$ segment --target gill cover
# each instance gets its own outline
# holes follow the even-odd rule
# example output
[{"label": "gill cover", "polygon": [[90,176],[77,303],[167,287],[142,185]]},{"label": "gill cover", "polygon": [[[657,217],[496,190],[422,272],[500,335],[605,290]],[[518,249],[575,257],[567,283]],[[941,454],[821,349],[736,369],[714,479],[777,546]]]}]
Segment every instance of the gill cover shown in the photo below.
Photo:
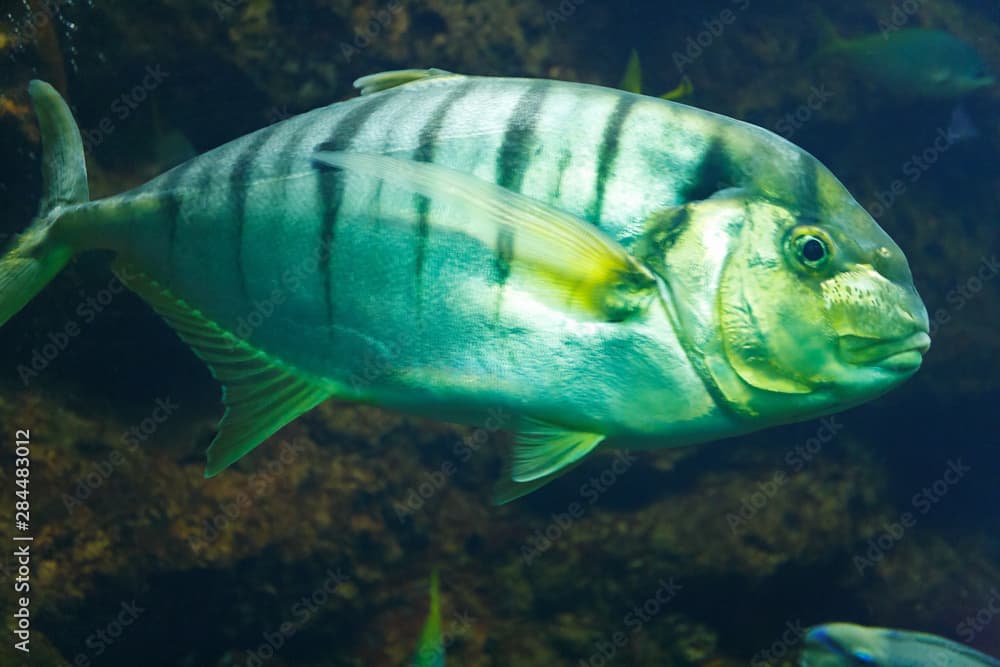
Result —
[{"label": "gill cover", "polygon": [[[806,356],[820,356],[824,335],[822,314],[807,315],[821,300],[818,294],[810,294],[811,286],[800,280],[784,256],[787,242],[780,237],[792,217],[785,209],[770,204],[747,202],[747,221],[724,266],[717,296],[717,307],[722,345],[726,361],[741,380],[757,389],[786,394],[804,394],[812,392],[810,385],[799,369],[785,364],[789,350],[797,348]],[[811,325],[810,331],[803,331],[794,324],[804,320]]]}]

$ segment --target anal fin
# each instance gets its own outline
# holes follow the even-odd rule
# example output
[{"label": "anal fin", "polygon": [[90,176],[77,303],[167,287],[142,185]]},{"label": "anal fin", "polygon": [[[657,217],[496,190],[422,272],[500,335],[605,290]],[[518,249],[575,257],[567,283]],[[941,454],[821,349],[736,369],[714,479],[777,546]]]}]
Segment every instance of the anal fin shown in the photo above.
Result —
[{"label": "anal fin", "polygon": [[147,275],[116,262],[115,272],[126,286],[145,299],[208,366],[213,376],[223,385],[223,398],[226,408],[217,433],[207,452],[206,478],[213,476],[239,459],[286,424],[331,396],[329,388],[305,376],[219,326]]}]

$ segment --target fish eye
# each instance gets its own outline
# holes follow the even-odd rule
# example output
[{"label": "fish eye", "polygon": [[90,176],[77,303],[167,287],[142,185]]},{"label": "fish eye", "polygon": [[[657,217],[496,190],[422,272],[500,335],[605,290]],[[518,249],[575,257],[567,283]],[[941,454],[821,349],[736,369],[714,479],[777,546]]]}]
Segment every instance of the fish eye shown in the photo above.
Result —
[{"label": "fish eye", "polygon": [[830,242],[824,233],[814,229],[805,229],[796,234],[793,240],[793,250],[798,261],[804,266],[810,269],[816,269],[827,263],[831,255]]}]

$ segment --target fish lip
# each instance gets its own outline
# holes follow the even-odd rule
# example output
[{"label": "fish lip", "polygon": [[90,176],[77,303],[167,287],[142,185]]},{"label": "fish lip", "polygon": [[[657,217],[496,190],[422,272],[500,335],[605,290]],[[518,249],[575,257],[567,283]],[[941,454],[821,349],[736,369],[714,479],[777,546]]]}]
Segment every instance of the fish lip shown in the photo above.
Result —
[{"label": "fish lip", "polygon": [[849,335],[840,337],[840,349],[849,362],[855,365],[881,368],[892,372],[905,373],[913,372],[921,365],[924,354],[930,349],[931,339],[926,329],[908,335],[892,339],[875,339]]}]

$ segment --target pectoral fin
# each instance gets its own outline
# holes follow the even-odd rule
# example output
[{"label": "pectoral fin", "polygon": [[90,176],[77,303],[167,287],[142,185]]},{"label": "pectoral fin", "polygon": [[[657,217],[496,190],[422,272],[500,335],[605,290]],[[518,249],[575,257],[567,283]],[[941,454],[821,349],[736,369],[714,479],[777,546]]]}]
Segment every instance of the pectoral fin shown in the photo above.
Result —
[{"label": "pectoral fin", "polygon": [[520,432],[515,442],[512,462],[511,477],[515,482],[530,482],[550,475],[579,460],[592,451],[606,436],[602,434],[587,433],[568,431],[560,427],[543,422],[531,420],[527,429]]},{"label": "pectoral fin", "polygon": [[226,409],[217,433],[207,452],[206,478],[213,476],[239,459],[286,424],[331,396],[330,390],[307,378],[220,327],[146,275],[116,264],[115,271],[124,284],[148,301],[151,305],[208,366],[213,375],[223,386],[223,397]]},{"label": "pectoral fin", "polygon": [[494,491],[493,504],[502,505],[529,494],[563,475],[576,466],[605,439],[606,435],[570,431],[543,421],[527,419],[514,443],[513,452]]},{"label": "pectoral fin", "polygon": [[491,249],[515,271],[525,271],[527,285],[547,304],[604,321],[621,321],[643,310],[657,292],[655,279],[651,271],[628,253],[622,246],[595,227],[567,213],[539,201],[469,175],[443,166],[378,155],[336,152],[318,152],[314,158],[322,164],[381,179],[388,184],[408,189],[450,209],[449,215],[432,216],[430,223],[433,230],[466,235]]},{"label": "pectoral fin", "polygon": [[507,473],[499,479],[494,490],[492,503],[497,506],[503,505],[525,496],[561,477],[578,465],[572,464],[549,475],[534,480],[530,482],[517,482],[512,480]]}]

